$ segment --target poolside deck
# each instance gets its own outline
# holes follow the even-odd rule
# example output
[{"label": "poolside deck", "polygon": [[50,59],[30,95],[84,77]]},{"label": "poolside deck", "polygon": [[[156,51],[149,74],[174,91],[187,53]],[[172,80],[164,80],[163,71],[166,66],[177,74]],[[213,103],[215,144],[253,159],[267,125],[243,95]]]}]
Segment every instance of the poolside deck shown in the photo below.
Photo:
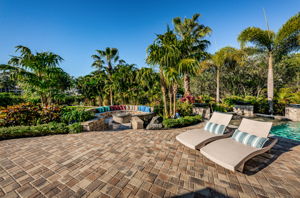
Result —
[{"label": "poolside deck", "polygon": [[181,195],[185,196],[208,197],[216,196],[223,197],[300,197],[300,142],[281,139],[277,145],[268,153],[255,158],[247,163],[245,174],[231,172],[215,164],[202,156],[200,152],[189,149],[178,143],[175,139],[176,135],[188,129],[153,131],[139,130],[140,131],[127,130],[119,132],[95,132],[67,135],[61,135],[0,141],[0,197],[122,197],[169,197]]}]

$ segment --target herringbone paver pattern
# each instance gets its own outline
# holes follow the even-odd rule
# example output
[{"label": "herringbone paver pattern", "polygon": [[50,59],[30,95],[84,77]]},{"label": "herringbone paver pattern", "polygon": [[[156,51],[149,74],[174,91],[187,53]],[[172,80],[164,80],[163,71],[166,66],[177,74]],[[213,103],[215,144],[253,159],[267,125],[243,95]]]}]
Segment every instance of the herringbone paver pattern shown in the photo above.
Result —
[{"label": "herringbone paver pattern", "polygon": [[202,197],[226,196],[233,197],[300,197],[300,147],[298,142],[281,139],[271,152],[255,158],[247,163],[245,174],[239,173],[233,173],[215,164],[202,156],[199,151],[194,151],[183,146],[174,139],[176,135],[188,129],[184,129],[153,131],[142,130],[138,131],[129,130],[118,132],[95,132],[67,135],[59,135],[42,137],[8,140],[0,142],[0,197],[142,197],[168,197],[179,195]]}]

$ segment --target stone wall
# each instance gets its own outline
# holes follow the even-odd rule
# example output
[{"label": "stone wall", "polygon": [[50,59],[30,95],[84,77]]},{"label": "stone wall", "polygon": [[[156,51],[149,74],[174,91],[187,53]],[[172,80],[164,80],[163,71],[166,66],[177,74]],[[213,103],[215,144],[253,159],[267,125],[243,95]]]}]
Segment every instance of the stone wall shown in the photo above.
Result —
[{"label": "stone wall", "polygon": [[84,122],[81,123],[82,127],[83,125],[83,130],[86,131],[101,131],[109,129],[109,123],[106,122],[106,118],[104,117],[98,117],[96,118],[95,118],[91,120]]},{"label": "stone wall", "polygon": [[151,113],[138,113],[134,114],[133,112],[132,117],[138,117],[142,120],[147,123],[151,121],[151,120],[154,116],[155,115],[152,111]]},{"label": "stone wall", "polygon": [[285,110],[285,116],[286,118],[291,120],[294,121],[300,121],[300,109],[299,107],[295,107],[289,106],[290,107],[286,107]]},{"label": "stone wall", "polygon": [[205,119],[210,119],[210,114],[211,116],[210,109],[209,107],[193,107],[193,114],[198,115],[203,115],[201,116]]},{"label": "stone wall", "polygon": [[93,119],[85,122],[80,123],[83,127],[84,131],[101,131],[110,129],[111,126],[109,122],[114,114],[125,113],[130,113],[132,117],[136,117],[140,118],[143,122],[144,124],[148,124],[155,114],[153,112],[147,113],[148,112],[132,111],[121,110],[118,110],[114,111],[110,111],[101,113],[97,113],[95,114],[96,118]]},{"label": "stone wall", "polygon": [[254,115],[254,106],[252,105],[235,105],[233,108],[234,113],[237,113],[235,114],[240,115],[248,117],[253,117]]}]

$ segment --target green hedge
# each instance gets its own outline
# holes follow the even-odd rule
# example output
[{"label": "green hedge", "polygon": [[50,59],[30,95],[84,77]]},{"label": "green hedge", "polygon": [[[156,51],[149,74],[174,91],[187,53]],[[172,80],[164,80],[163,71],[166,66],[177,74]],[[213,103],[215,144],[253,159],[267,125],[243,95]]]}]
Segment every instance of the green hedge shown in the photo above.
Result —
[{"label": "green hedge", "polygon": [[19,104],[20,103],[25,102],[24,98],[23,98],[19,95],[18,95],[11,93],[0,93],[0,106],[5,107],[11,105]]},{"label": "green hedge", "polygon": [[194,116],[187,116],[175,119],[164,119],[163,122],[163,126],[166,128],[177,128],[187,126],[201,122],[203,120],[201,115],[198,115]]},{"label": "green hedge", "polygon": [[69,134],[70,133],[79,133],[83,131],[83,127],[79,122],[77,123],[76,123],[68,125]]},{"label": "green hedge", "polygon": [[84,107],[71,107],[51,106],[43,107],[39,105],[35,105],[30,103],[22,103],[18,105],[9,106],[0,110],[0,127],[19,126],[29,126],[41,124],[46,124],[52,122],[62,122],[68,124],[79,122],[83,122],[94,118],[94,113],[86,111]]},{"label": "green hedge", "polygon": [[70,124],[78,122],[83,122],[94,118],[94,113],[89,111],[85,111],[84,109],[72,108],[66,107],[68,108],[64,108],[61,112],[60,118],[61,122],[63,122],[67,124]]},{"label": "green hedge", "polygon": [[16,138],[29,137],[42,136],[47,135],[58,134],[77,133],[82,132],[82,127],[79,122],[71,125],[68,125],[64,123],[47,123],[49,124],[45,124],[34,126],[24,126],[4,127],[0,128],[0,140]]},{"label": "green hedge", "polygon": [[[246,104],[253,105],[254,107],[254,113],[259,113],[268,114],[269,112],[269,105],[267,99],[268,98],[263,97],[247,96],[243,97],[237,96],[229,96],[223,99],[223,101],[224,105],[233,106],[236,104]],[[282,101],[276,98],[273,100],[274,106],[274,114],[279,114],[284,115],[285,107],[287,103],[285,103]]]}]

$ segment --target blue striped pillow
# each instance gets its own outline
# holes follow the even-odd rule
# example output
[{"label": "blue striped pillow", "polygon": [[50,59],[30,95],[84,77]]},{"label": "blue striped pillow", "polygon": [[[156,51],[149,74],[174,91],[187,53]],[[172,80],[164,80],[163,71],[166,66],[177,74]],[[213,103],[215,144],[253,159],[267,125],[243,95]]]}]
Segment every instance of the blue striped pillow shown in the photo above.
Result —
[{"label": "blue striped pillow", "polygon": [[234,133],[232,137],[234,140],[243,144],[256,148],[263,148],[264,144],[268,141],[268,138],[261,137],[244,132],[242,132],[237,129]]},{"label": "blue striped pillow", "polygon": [[205,125],[204,130],[205,130],[211,133],[216,134],[220,134],[218,135],[224,134],[226,126],[224,125],[217,124],[212,122],[209,122]]}]

